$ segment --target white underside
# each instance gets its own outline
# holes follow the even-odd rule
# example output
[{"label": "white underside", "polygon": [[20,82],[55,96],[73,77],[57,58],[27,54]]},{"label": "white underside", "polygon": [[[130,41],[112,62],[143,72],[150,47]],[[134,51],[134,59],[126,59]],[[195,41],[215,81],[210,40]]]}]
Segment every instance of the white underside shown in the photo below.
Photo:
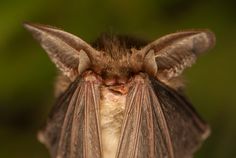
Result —
[{"label": "white underside", "polygon": [[126,99],[126,95],[122,95],[120,94],[114,93],[111,91],[106,87],[102,87],[101,90],[100,109],[100,113],[102,137],[103,158],[115,158],[118,145],[121,132],[121,128],[123,120],[125,105]]}]

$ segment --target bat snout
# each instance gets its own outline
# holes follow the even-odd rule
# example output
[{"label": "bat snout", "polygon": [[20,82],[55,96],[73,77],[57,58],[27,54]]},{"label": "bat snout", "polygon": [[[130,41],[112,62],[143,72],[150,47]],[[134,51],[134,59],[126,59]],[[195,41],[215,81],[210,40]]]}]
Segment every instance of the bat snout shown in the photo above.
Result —
[{"label": "bat snout", "polygon": [[108,78],[103,79],[105,85],[108,86],[125,85],[123,84],[126,84],[128,82],[128,78],[124,77],[112,76],[114,77]]}]

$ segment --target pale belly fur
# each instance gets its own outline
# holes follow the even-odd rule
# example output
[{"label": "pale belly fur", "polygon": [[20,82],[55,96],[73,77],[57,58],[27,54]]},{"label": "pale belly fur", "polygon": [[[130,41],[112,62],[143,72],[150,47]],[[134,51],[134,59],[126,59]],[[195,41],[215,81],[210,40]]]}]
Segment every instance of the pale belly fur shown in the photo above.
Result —
[{"label": "pale belly fur", "polygon": [[103,154],[103,158],[115,158],[118,145],[120,137],[123,119],[126,99],[126,95],[115,93],[110,90],[106,87],[102,87],[101,89],[100,110],[100,114],[102,142]]}]

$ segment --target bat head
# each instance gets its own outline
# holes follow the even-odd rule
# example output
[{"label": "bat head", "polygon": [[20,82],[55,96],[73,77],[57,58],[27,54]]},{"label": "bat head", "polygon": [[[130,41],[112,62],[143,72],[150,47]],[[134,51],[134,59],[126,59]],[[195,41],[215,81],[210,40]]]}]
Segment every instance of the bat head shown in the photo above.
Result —
[{"label": "bat head", "polygon": [[92,46],[78,37],[60,29],[48,26],[36,24],[25,23],[24,25],[40,43],[51,59],[61,71],[66,76],[73,80],[83,73],[86,70],[91,70],[100,75],[104,81],[106,85],[125,84],[135,73],[144,72],[161,80],[168,80],[173,78],[179,76],[186,67],[190,67],[195,61],[198,55],[210,48],[215,44],[215,37],[213,33],[207,30],[193,30],[174,33],[162,37],[148,44],[142,41],[125,37],[107,36],[103,36],[96,41]]},{"label": "bat head", "polygon": [[106,85],[121,84],[128,82],[128,81],[134,74],[139,72],[142,71],[143,63],[143,56],[139,53],[138,49],[140,49],[146,43],[143,41],[132,38],[124,36],[116,36],[105,34],[101,35],[92,45],[100,54],[97,58],[92,58],[95,60],[92,60],[92,65],[91,69],[102,77],[105,82]]}]

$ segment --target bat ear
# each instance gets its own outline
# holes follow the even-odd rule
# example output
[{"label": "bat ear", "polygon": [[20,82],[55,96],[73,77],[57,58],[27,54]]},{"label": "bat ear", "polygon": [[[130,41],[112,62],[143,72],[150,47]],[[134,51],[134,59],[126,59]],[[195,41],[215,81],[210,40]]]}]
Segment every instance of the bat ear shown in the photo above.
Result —
[{"label": "bat ear", "polygon": [[144,67],[145,71],[154,76],[159,77],[164,77],[168,79],[179,76],[185,68],[190,67],[195,61],[198,56],[210,48],[214,46],[215,42],[215,37],[213,33],[207,30],[194,30],[188,31],[179,32],[171,34],[164,36],[149,44],[140,50],[142,55],[144,56]]},{"label": "bat ear", "polygon": [[26,23],[24,23],[24,27],[29,31],[31,32],[35,39],[39,41],[44,50],[45,50],[52,61],[62,73],[68,77],[72,80],[73,80],[85,70],[89,68],[91,64],[92,61],[98,56],[99,56],[99,52],[94,49],[88,44],[79,38],[75,36],[60,29],[55,28],[48,26],[36,24]]}]

